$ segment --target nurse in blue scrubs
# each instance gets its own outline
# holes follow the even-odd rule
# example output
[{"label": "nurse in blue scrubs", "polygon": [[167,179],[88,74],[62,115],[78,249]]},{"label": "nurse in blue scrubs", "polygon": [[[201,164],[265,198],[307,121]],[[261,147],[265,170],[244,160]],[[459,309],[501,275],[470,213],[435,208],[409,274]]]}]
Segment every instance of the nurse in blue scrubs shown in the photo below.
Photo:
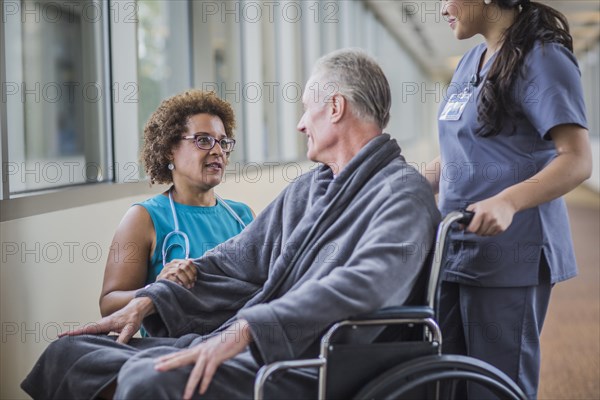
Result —
[{"label": "nurse in blue scrubs", "polygon": [[243,203],[221,199],[213,189],[220,184],[231,152],[236,144],[233,135],[235,117],[230,104],[218,98],[214,93],[197,90],[191,90],[166,99],[150,117],[144,129],[144,142],[142,158],[151,183],[172,184],[165,192],[131,207],[125,215],[114,236],[106,266],[100,301],[101,315],[106,316],[122,308],[134,297],[137,290],[160,279],[168,279],[188,288],[194,285],[196,278],[196,268],[191,259],[200,257],[208,250],[236,235],[253,220],[253,211]]},{"label": "nurse in blue scrubs", "polygon": [[[565,17],[550,7],[526,0],[449,0],[443,2],[442,13],[457,39],[462,40],[481,34],[485,41],[467,52],[459,63],[439,112],[440,156],[428,164],[428,171],[437,170],[436,176],[427,176],[434,190],[439,193],[439,207],[444,215],[453,210],[465,208],[476,214],[467,228],[453,232],[443,277],[440,318],[444,335],[444,352],[466,354],[482,359],[499,368],[515,380],[530,398],[537,398],[540,362],[539,338],[553,285],[577,275],[567,212],[562,196],[587,179],[591,173],[591,156],[580,75]],[[474,386],[468,386],[469,398],[491,398]]]}]

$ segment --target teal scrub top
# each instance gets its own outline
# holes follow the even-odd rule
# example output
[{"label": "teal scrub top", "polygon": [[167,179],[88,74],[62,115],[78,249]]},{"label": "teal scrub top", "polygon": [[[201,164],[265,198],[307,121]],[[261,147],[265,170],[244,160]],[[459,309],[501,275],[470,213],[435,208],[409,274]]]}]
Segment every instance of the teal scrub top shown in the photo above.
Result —
[{"label": "teal scrub top", "polygon": [[[186,205],[175,202],[175,208],[179,222],[179,230],[186,233],[190,242],[190,251],[189,258],[200,258],[204,253],[229,239],[241,232],[244,227],[218,200],[217,205],[208,207]],[[137,204],[145,208],[151,216],[156,234],[156,247],[149,263],[148,272],[146,283],[153,283],[163,267],[162,249],[165,236],[175,229],[168,196],[161,194]],[[167,244],[169,248],[167,255],[167,262],[176,258],[185,259],[183,239],[179,236],[172,236]],[[224,200],[247,226],[253,219],[251,209],[245,204],[229,200]]]}]

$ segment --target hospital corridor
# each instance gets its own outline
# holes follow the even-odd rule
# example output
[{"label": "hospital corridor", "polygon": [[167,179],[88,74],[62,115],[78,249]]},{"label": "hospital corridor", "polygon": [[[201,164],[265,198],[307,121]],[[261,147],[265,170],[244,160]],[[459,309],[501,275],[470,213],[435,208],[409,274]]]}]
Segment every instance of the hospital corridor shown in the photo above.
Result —
[{"label": "hospital corridor", "polygon": [[[213,378],[207,366],[201,382],[185,393],[217,393],[225,364],[244,371],[318,351],[318,340],[340,315],[349,318],[394,306],[422,305],[435,243],[435,227],[453,210],[473,212],[472,219],[451,226],[434,304],[426,312],[436,326],[421,336],[438,352],[437,323],[443,338],[440,354],[461,354],[496,366],[517,389],[514,398],[549,400],[600,400],[600,0],[589,0],[0,0],[0,399],[137,397],[115,381],[128,371],[93,373],[93,353],[55,358],[57,337],[64,344],[99,328],[128,337],[127,328],[112,329],[118,315],[130,325],[134,305],[145,322],[131,340],[167,346],[152,336],[181,338],[175,347],[196,349],[235,326],[248,342],[220,360]],[[290,373],[265,384],[280,398],[298,398],[293,386],[307,380],[315,398],[324,398],[327,364],[320,355],[311,373]],[[56,359],[67,360],[66,378],[39,379]],[[260,398],[240,379],[220,395]],[[478,398],[477,386],[458,385],[456,398]],[[157,371],[174,360],[157,352]],[[267,341],[257,329],[260,324],[270,327]],[[370,289],[375,300],[361,301]],[[488,312],[487,322],[472,322]],[[191,260],[208,255],[199,265]]]}]

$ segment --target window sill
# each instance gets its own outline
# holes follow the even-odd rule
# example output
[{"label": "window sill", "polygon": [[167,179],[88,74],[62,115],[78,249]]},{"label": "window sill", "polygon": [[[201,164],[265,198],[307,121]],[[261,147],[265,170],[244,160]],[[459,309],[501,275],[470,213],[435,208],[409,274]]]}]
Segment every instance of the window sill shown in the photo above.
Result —
[{"label": "window sill", "polygon": [[3,222],[76,207],[83,206],[104,201],[109,201],[121,198],[144,194],[160,193],[165,190],[165,185],[150,185],[148,181],[139,182],[122,184],[112,183],[103,183],[75,186],[53,191],[46,191],[35,194],[19,195],[12,199],[0,200],[0,222]]}]

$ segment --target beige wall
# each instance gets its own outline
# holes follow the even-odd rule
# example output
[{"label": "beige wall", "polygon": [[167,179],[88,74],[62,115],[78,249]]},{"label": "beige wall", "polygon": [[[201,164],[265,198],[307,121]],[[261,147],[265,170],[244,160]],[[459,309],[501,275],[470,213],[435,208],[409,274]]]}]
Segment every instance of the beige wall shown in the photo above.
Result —
[{"label": "beige wall", "polygon": [[[4,222],[0,224],[2,252],[2,266],[0,270],[0,317],[1,321],[0,356],[0,399],[28,398],[18,386],[48,344],[55,339],[58,332],[62,332],[71,327],[95,321],[99,318],[98,298],[101,287],[105,262],[113,234],[121,218],[132,203],[145,199],[162,188],[152,188],[146,194]],[[238,173],[226,174],[225,181],[216,191],[223,197],[247,202],[257,214],[295,177],[303,170],[308,170],[313,164],[292,164],[282,167],[249,164],[238,167]]]},{"label": "beige wall", "polygon": [[[14,399],[27,398],[18,386],[48,344],[56,338],[57,333],[72,327],[95,321],[99,318],[98,299],[101,286],[105,261],[114,231],[125,212],[132,203],[143,200],[155,193],[160,192],[163,188],[155,187],[138,196],[129,197],[0,223],[1,244],[0,293],[0,318],[1,322],[0,353],[0,399]],[[222,197],[243,201],[250,205],[257,214],[290,182],[302,171],[306,171],[316,165],[307,162],[302,164],[292,163],[281,166],[265,164],[249,164],[229,167],[223,184],[219,186],[217,191]],[[408,161],[419,167],[438,153],[435,147],[425,136],[419,140],[402,146]]]},{"label": "beige wall", "polygon": [[0,225],[2,240],[2,267],[0,271],[0,306],[2,329],[0,360],[0,397],[4,399],[26,398],[17,386],[49,342],[70,325],[96,320],[99,316],[97,301],[102,280],[104,264],[113,232],[125,210],[136,199],[128,198],[5,222]]},{"label": "beige wall", "polygon": [[[96,321],[99,317],[98,298],[102,283],[104,266],[114,231],[125,212],[132,203],[146,199],[164,188],[155,187],[140,195],[8,221],[0,224],[2,252],[2,266],[0,270],[0,317],[1,321],[0,356],[0,399],[28,398],[21,390],[19,385],[48,344],[56,338],[57,333],[73,327]],[[307,162],[281,165],[252,163],[229,167],[223,184],[219,186],[217,192],[223,197],[246,202],[258,214],[290,182],[302,172],[314,168],[315,164]],[[403,145],[403,152],[411,163],[419,164],[433,157],[434,147],[425,140]]]}]

